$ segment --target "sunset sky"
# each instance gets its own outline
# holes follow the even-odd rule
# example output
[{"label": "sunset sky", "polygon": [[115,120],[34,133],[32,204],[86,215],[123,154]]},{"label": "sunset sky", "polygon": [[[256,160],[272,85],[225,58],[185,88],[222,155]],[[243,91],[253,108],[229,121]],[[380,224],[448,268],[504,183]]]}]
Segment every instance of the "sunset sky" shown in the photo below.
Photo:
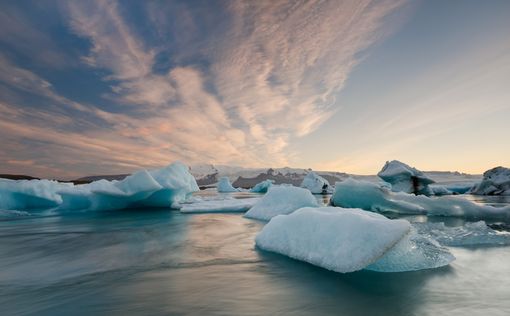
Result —
[{"label": "sunset sky", "polygon": [[133,1],[0,1],[0,173],[18,173],[46,177],[69,178],[87,175],[125,173],[141,168],[160,167],[178,159],[188,164],[203,163],[225,164],[249,167],[297,167],[365,174],[375,174],[387,160],[398,159],[423,170],[455,170],[477,174],[497,165],[510,166],[510,1],[438,1]]}]

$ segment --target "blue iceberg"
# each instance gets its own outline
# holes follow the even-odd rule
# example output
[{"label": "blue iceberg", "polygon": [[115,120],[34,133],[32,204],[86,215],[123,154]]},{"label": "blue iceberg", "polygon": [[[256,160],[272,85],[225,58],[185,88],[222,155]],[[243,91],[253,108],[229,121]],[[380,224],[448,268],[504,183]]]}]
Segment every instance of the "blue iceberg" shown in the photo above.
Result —
[{"label": "blue iceberg", "polygon": [[398,272],[434,268],[447,265],[454,260],[453,255],[434,241],[424,236],[418,236],[407,220],[391,220],[379,214],[368,212],[358,209],[347,209],[335,207],[325,207],[315,208],[305,207],[287,215],[276,216],[268,223],[256,237],[256,246],[262,249],[278,253],[334,271],[344,273],[366,269],[383,272]]}]

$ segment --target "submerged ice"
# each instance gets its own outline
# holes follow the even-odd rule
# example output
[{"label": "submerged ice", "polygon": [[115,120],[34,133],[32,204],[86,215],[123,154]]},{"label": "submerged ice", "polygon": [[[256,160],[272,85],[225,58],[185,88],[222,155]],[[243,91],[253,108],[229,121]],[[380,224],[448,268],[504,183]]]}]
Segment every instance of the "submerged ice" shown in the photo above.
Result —
[{"label": "submerged ice", "polygon": [[350,208],[359,208],[370,211],[379,212],[390,212],[404,214],[424,214],[432,216],[455,216],[476,219],[500,219],[505,220],[510,219],[510,206],[504,207],[495,207],[484,205],[480,205],[460,197],[453,196],[437,197],[429,197],[421,195],[408,194],[403,192],[393,192],[377,184],[365,181],[350,179],[336,183],[336,188],[331,200],[332,205]]},{"label": "submerged ice", "polygon": [[477,222],[467,223],[461,226],[450,227],[441,222],[437,223],[414,223],[413,225],[420,234],[428,236],[435,239],[440,243],[447,246],[479,246],[510,245],[510,233],[506,232],[500,232],[493,229],[486,225],[485,221],[479,221]]},{"label": "submerged ice", "polygon": [[289,186],[272,186],[269,190],[245,215],[244,217],[262,220],[268,220],[277,215],[284,214],[288,214],[302,207],[317,207],[318,203],[309,190],[297,187]]},{"label": "submerged ice", "polygon": [[366,269],[384,272],[395,272],[433,268],[449,264],[454,258],[448,251],[429,238],[417,235],[407,220],[391,220],[379,214],[368,212],[358,209],[347,209],[336,207],[322,207],[318,208],[306,207],[287,215],[276,216],[268,223],[256,237],[256,245],[262,249],[278,253],[334,271],[343,273]]}]

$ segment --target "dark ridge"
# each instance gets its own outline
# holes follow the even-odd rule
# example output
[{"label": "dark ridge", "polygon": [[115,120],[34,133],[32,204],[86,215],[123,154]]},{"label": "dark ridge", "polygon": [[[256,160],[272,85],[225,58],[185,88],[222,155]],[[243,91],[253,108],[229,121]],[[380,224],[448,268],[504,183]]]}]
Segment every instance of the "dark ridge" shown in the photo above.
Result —
[{"label": "dark ridge", "polygon": [[107,180],[111,181],[112,180],[122,180],[130,174],[119,174],[117,175],[100,175],[90,176],[79,178],[75,180],[70,181],[73,182],[78,182],[89,183],[95,181],[104,179]]},{"label": "dark ridge", "polygon": [[38,178],[26,175],[10,174],[0,174],[0,178],[8,179],[13,180],[38,180],[41,178]]}]

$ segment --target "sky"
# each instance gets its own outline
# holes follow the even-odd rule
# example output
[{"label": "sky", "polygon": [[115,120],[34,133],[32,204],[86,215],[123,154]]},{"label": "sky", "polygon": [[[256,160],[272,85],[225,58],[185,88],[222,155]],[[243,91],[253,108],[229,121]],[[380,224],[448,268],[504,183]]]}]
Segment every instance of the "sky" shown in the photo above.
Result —
[{"label": "sky", "polygon": [[499,165],[510,167],[510,1],[433,0],[271,1],[134,1],[31,1],[0,1],[0,173],[13,173],[56,178],[72,178],[86,175],[127,173],[142,168],[158,168],[177,160],[189,164],[208,163],[249,167],[294,167],[362,174],[376,174],[387,160],[399,159],[422,170],[447,170],[478,173]]}]

